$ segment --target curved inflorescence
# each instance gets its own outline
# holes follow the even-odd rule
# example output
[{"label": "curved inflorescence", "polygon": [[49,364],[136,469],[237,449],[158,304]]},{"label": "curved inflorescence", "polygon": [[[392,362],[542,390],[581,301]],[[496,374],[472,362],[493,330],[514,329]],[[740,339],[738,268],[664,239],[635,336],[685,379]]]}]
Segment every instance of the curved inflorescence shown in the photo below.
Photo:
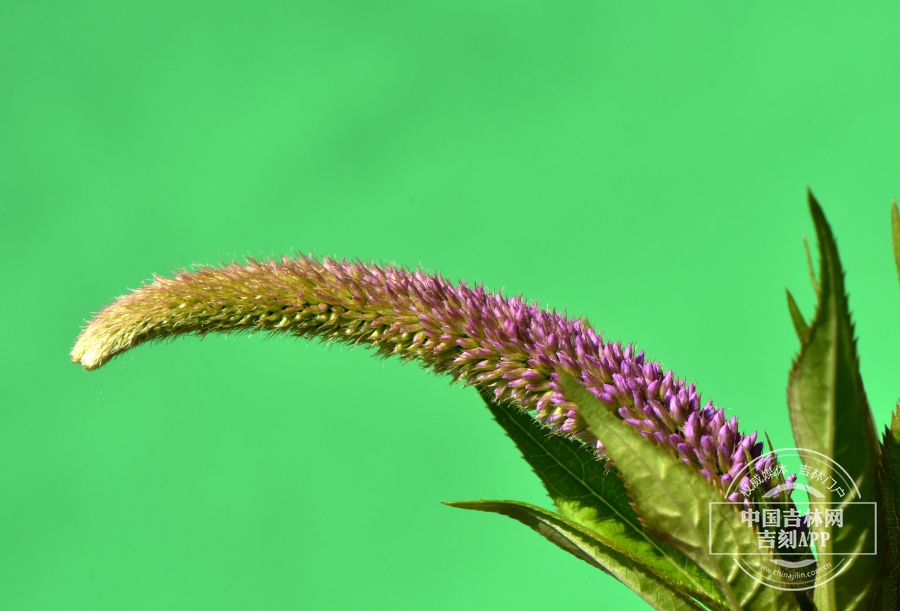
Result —
[{"label": "curved inflorescence", "polygon": [[[479,286],[455,285],[438,275],[396,267],[300,256],[230,265],[221,268],[203,267],[168,278],[156,276],[153,282],[119,299],[99,312],[80,335],[70,356],[88,370],[102,366],[113,357],[142,343],[185,334],[263,330],[375,347],[380,355],[416,361],[436,373],[448,374],[454,380],[492,391],[497,400],[515,402],[554,432],[585,441],[603,458],[604,448],[558,385],[555,370],[561,369],[578,378],[593,393],[645,437],[670,448],[720,490],[750,488],[749,476],[733,486],[736,476],[763,451],[756,434],[741,435],[736,417],[728,418],[709,401],[703,405],[694,383],[688,384],[629,346],[604,341],[586,321],[543,309],[518,297],[508,298]],[[753,465],[759,473],[776,465],[769,455]],[[733,491],[727,498],[738,502],[742,493]]]}]

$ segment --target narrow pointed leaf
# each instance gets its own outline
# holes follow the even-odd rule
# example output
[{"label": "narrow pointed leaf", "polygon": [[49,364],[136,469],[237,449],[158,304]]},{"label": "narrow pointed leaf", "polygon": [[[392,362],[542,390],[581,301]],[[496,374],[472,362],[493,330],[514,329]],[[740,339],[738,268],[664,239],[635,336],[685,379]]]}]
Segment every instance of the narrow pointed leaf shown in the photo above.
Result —
[{"label": "narrow pointed leaf", "polygon": [[667,583],[659,579],[654,573],[619,550],[607,545],[590,530],[557,514],[526,503],[513,501],[472,501],[468,502],[449,502],[444,504],[455,507],[501,514],[512,518],[528,526],[562,549],[611,575],[631,589],[655,609],[659,611],[702,611],[702,607],[688,597],[671,589]]},{"label": "narrow pointed leaf", "polygon": [[894,199],[892,207],[892,225],[893,247],[895,262],[898,272],[898,277],[900,277],[900,210],[898,210],[896,199]]},{"label": "narrow pointed leaf", "polygon": [[481,395],[494,417],[510,437],[543,483],[562,516],[593,531],[602,541],[653,573],[660,582],[717,610],[728,609],[727,602],[713,581],[697,566],[677,551],[646,533],[630,503],[627,491],[616,469],[604,461],[600,461],[590,449],[580,442],[550,433],[529,415],[509,403],[494,402],[490,391],[482,391]]},{"label": "narrow pointed leaf", "polygon": [[817,280],[809,246],[805,236],[804,236],[803,240],[806,256],[811,284],[817,297],[820,295],[820,288]]},{"label": "narrow pointed leaf", "polygon": [[[879,503],[880,491],[877,472],[880,462],[877,436],[860,375],[854,335],[838,252],[831,230],[818,203],[810,192],[809,203],[818,238],[820,259],[819,303],[815,317],[790,374],[788,393],[789,412],[796,442],[799,447],[831,457],[847,472],[859,490],[862,501]],[[872,609],[884,567],[884,555],[853,555],[847,568],[837,577],[816,586],[816,601],[820,611],[851,611]],[[839,537],[832,537],[832,528],[824,523],[814,529],[829,534],[832,554],[851,554],[874,546],[876,519],[871,512],[867,517],[860,511],[861,520],[843,524]],[[824,510],[831,501],[846,500],[828,490],[810,506],[821,502]],[[833,576],[823,572],[825,580]]]},{"label": "narrow pointed leaf", "polygon": [[896,611],[900,606],[900,523],[897,512],[900,511],[900,443],[900,404],[892,417],[891,427],[885,429],[882,447],[882,468],[881,481],[885,522],[883,526],[886,536],[882,538],[887,548],[887,576],[882,586],[881,599],[878,609]]},{"label": "narrow pointed leaf", "polygon": [[603,443],[608,454],[622,474],[637,511],[647,530],[657,538],[671,545],[693,561],[718,583],[732,608],[750,611],[799,609],[799,604],[792,593],[766,586],[747,576],[731,556],[710,554],[710,532],[717,549],[729,549],[738,552],[755,553],[759,551],[757,534],[741,520],[740,514],[733,506],[717,504],[724,499],[700,475],[662,447],[648,441],[614,414],[578,382],[563,372],[557,371],[568,398],[576,404],[592,431]]},{"label": "narrow pointed leaf", "polygon": [[799,340],[803,343],[809,331],[809,327],[802,314],[797,304],[789,290],[786,291],[789,311],[794,328]]}]

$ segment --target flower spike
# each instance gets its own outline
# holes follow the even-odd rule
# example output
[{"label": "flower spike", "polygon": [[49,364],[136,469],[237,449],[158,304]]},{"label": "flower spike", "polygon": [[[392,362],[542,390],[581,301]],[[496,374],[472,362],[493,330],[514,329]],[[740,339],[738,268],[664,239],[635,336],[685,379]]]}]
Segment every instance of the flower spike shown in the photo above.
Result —
[{"label": "flower spike", "polygon": [[[687,384],[631,346],[605,341],[586,321],[543,309],[520,298],[489,292],[481,285],[453,284],[439,275],[396,267],[302,256],[227,265],[221,268],[203,267],[168,278],[159,277],[101,310],[79,336],[70,357],[91,371],[118,355],[143,343],[186,334],[204,335],[212,332],[267,331],[377,348],[377,354],[418,362],[426,368],[472,386],[490,390],[497,401],[512,401],[556,433],[584,441],[602,458],[605,450],[558,384],[554,370],[559,368],[579,379],[598,399],[615,408],[623,419],[651,441],[668,447],[724,493],[748,460],[760,456],[763,447],[754,434],[741,435],[736,417],[729,419],[709,401],[704,404],[694,384]],[[730,500],[740,500],[740,492],[729,495]]]}]

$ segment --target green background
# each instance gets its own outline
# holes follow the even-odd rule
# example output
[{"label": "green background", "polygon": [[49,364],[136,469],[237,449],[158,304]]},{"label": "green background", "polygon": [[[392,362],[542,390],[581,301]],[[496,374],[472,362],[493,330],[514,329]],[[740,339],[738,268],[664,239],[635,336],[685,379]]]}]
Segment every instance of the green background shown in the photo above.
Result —
[{"label": "green background", "polygon": [[474,393],[368,352],[284,338],[210,337],[141,348],[90,374],[68,362],[67,354],[89,314],[157,273],[239,257],[303,252],[417,266],[527,297],[591,320],[609,339],[633,341],[741,419],[743,430],[766,429],[777,446],[792,446],[785,405],[786,375],[797,347],[783,293],[790,286],[808,317],[814,308],[801,241],[813,232],[804,200],[807,185],[818,195],[838,236],[856,320],[864,379],[879,427],[886,422],[896,398],[900,295],[890,250],[889,202],[900,193],[900,5],[896,2],[837,3],[805,2],[542,2],[66,3],[0,2],[0,180],[3,349],[0,353],[0,609],[474,609],[645,608],[629,590],[509,519],[447,508],[438,501],[499,498],[550,504],[540,485]]}]

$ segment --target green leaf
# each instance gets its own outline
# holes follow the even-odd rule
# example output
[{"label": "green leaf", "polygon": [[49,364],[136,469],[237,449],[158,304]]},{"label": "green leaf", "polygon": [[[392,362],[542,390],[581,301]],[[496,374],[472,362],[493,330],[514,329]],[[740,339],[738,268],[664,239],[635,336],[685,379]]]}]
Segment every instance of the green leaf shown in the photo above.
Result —
[{"label": "green leaf", "polygon": [[805,236],[803,238],[804,248],[806,256],[811,284],[815,294],[818,298],[820,294],[820,288],[817,279],[808,243]]},{"label": "green leaf", "polygon": [[497,421],[511,438],[540,479],[563,516],[593,531],[604,544],[642,565],[662,583],[717,610],[728,609],[727,602],[713,581],[692,562],[670,547],[654,539],[645,531],[630,503],[627,491],[616,469],[606,462],[599,460],[584,443],[550,433],[531,416],[509,403],[496,403],[490,391],[481,391],[481,396]]},{"label": "green leaf", "polygon": [[788,306],[792,322],[799,340],[803,343],[809,331],[809,328],[797,304],[789,290],[786,290],[787,296]]},{"label": "green leaf", "polygon": [[882,446],[882,468],[881,479],[883,500],[882,504],[885,522],[882,528],[886,531],[887,557],[887,567],[889,572],[882,586],[880,603],[876,609],[896,611],[900,606],[900,522],[898,516],[900,497],[900,419],[898,415],[899,405],[893,415],[890,428],[885,428]]},{"label": "green leaf", "polygon": [[898,277],[900,277],[900,210],[898,210],[896,199],[894,199],[892,207],[892,230],[894,257],[898,272]]},{"label": "green leaf", "polygon": [[629,587],[655,609],[661,611],[700,611],[704,608],[686,596],[672,590],[651,571],[622,552],[608,545],[592,531],[557,514],[526,503],[513,501],[472,501],[468,502],[449,502],[444,504],[455,507],[501,514],[517,520],[531,528],[559,547],[611,575]]},{"label": "green leaf", "polygon": [[556,371],[567,397],[576,404],[591,430],[602,442],[626,483],[638,513],[650,533],[677,549],[694,562],[716,581],[733,609],[762,610],[796,609],[800,606],[792,593],[766,586],[753,579],[742,570],[731,556],[710,554],[709,532],[717,548],[749,553],[758,552],[758,537],[752,529],[741,521],[740,513],[731,505],[720,504],[724,499],[700,474],[683,463],[677,456],[643,437],[613,413],[572,377],[561,371]]},{"label": "green leaf", "polygon": [[[816,314],[790,374],[788,393],[789,412],[797,446],[832,457],[855,482],[861,494],[861,501],[878,502],[881,495],[876,473],[880,462],[876,432],[861,378],[841,265],[832,232],[818,203],[809,192],[809,203],[818,238],[820,258],[820,295]],[[853,556],[848,567],[837,577],[816,586],[815,599],[820,611],[842,611],[867,610],[872,607],[884,567],[884,555]],[[844,523],[839,537],[831,539],[831,553],[846,554],[871,546],[875,536],[875,516],[870,515],[852,523]],[[821,499],[811,500],[810,508],[819,503],[830,503],[834,496],[829,489]],[[831,535],[831,527],[824,524],[814,529]]]}]

